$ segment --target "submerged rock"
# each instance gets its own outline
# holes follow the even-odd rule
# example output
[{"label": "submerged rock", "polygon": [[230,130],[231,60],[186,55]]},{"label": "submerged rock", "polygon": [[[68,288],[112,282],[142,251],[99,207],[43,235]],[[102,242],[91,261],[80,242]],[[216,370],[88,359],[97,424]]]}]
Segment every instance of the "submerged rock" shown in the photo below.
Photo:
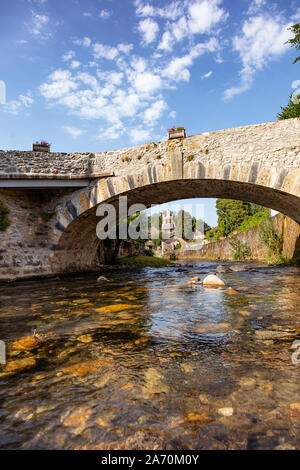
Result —
[{"label": "submerged rock", "polygon": [[189,279],[188,284],[192,284],[196,283],[200,281],[200,278],[198,277],[193,277]]},{"label": "submerged rock", "polygon": [[108,279],[104,276],[100,276],[97,278],[97,282],[110,282],[109,279]]},{"label": "submerged rock", "polygon": [[22,371],[30,369],[36,366],[36,362],[34,358],[28,358],[20,359],[8,362],[0,374],[0,377],[3,377],[15,374]]},{"label": "submerged rock", "polygon": [[113,363],[110,359],[106,359],[102,358],[104,359],[99,359],[92,361],[75,364],[68,367],[63,368],[61,372],[66,375],[73,375],[77,377],[81,377],[90,374],[94,373],[100,370],[104,367]]},{"label": "submerged rock", "polygon": [[229,287],[225,292],[224,290],[224,294],[234,295],[238,295],[240,293],[238,292],[234,289],[231,287]]},{"label": "submerged rock", "polygon": [[293,338],[297,333],[296,331],[292,330],[281,330],[283,331],[277,330],[256,330],[254,333],[255,337],[260,340],[277,340],[275,339],[282,340],[287,340]]},{"label": "submerged rock", "polygon": [[13,351],[28,351],[38,349],[41,345],[43,343],[46,341],[46,337],[42,335],[34,335],[32,336],[28,336],[16,341],[11,345],[10,349]]},{"label": "submerged rock", "polygon": [[226,407],[218,409],[219,414],[223,415],[224,416],[229,417],[233,415],[234,411],[232,407]]},{"label": "submerged rock", "polygon": [[149,368],[145,373],[145,385],[144,389],[145,395],[151,394],[164,393],[168,393],[169,391],[169,387],[163,383],[163,376],[157,369],[153,368]]},{"label": "submerged rock", "polygon": [[221,287],[226,285],[224,281],[222,280],[216,275],[211,274],[211,275],[206,276],[203,281],[203,285],[206,286],[214,286],[218,287],[219,286]]},{"label": "submerged rock", "polygon": [[227,267],[223,265],[219,265],[218,267],[217,265],[216,272],[219,273],[223,273],[230,272],[230,269]]},{"label": "submerged rock", "polygon": [[82,335],[78,337],[77,336],[77,341],[85,343],[89,343],[93,341],[93,339],[91,335],[89,334],[84,334],[86,335]]},{"label": "submerged rock", "polygon": [[112,304],[114,305],[105,306],[94,310],[98,313],[119,312],[125,310],[134,309],[142,307],[141,305],[131,304]]},{"label": "submerged rock", "polygon": [[229,270],[235,272],[242,272],[250,270],[248,266],[242,266],[238,264],[234,265],[233,265],[229,267]]}]

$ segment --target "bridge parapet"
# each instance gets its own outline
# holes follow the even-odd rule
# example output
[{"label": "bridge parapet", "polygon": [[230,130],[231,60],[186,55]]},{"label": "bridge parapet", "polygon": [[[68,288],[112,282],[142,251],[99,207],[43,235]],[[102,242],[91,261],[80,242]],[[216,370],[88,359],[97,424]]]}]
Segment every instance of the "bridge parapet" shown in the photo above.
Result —
[{"label": "bridge parapet", "polygon": [[13,173],[18,174],[28,174],[85,175],[103,173],[113,173],[118,176],[140,172],[148,165],[159,164],[167,164],[173,153],[182,152],[184,165],[192,161],[201,163],[206,166],[215,165],[223,167],[258,162],[263,163],[264,167],[300,168],[300,119],[296,118],[283,121],[277,121],[204,133],[188,137],[184,139],[177,139],[155,143],[149,143],[139,146],[103,152],[87,153],[48,153],[14,150],[6,151],[0,150],[0,176]]}]

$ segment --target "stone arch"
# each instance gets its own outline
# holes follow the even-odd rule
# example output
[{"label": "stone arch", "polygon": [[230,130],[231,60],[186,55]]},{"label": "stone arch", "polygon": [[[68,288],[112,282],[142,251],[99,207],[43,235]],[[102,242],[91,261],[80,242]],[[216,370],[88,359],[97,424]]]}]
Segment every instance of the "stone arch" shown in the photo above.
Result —
[{"label": "stone arch", "polygon": [[[96,235],[96,226],[99,220],[96,214],[97,207],[102,203],[110,203],[114,205],[118,214],[118,196],[127,196],[129,205],[136,203],[141,203],[148,207],[152,204],[159,204],[175,200],[190,198],[227,198],[247,201],[263,205],[281,212],[300,224],[300,170],[285,171],[275,175],[272,169],[260,168],[252,164],[248,170],[239,170],[239,180],[231,179],[237,170],[228,164],[225,169],[201,167],[198,162],[192,162],[184,168],[183,173],[178,175],[178,170],[162,165],[148,165],[144,172],[130,175],[97,180],[87,188],[78,191],[61,201],[59,211],[56,219],[53,223],[52,239],[54,243],[53,255],[49,258],[53,272],[64,271],[75,271],[97,269],[98,263],[97,253],[100,243]],[[204,176],[210,173],[214,173],[214,178],[198,178],[199,173]]]}]

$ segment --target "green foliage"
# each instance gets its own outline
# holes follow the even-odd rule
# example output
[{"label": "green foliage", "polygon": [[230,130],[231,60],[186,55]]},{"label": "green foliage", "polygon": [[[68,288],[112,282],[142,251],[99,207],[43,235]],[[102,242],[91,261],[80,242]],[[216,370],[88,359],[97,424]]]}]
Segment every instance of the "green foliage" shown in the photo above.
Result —
[{"label": "green foliage", "polygon": [[10,224],[10,222],[8,218],[8,214],[10,213],[9,209],[0,201],[0,231],[5,231]]},{"label": "green foliage", "polygon": [[218,232],[219,236],[227,236],[236,230],[241,225],[245,218],[251,216],[257,212],[261,211],[261,206],[247,202],[229,199],[217,199],[216,204],[217,213],[218,217]]},{"label": "green foliage", "polygon": [[174,249],[170,254],[169,259],[173,261],[176,260],[176,255]]},{"label": "green foliage", "polygon": [[208,230],[205,235],[205,237],[207,240],[214,241],[218,241],[220,237],[219,233],[217,232],[211,231],[213,230]]},{"label": "green foliage", "polygon": [[174,246],[174,250],[177,250],[181,248],[181,244],[179,242]]},{"label": "green foliage", "polygon": [[154,254],[153,250],[149,249],[144,249],[143,252],[144,255],[147,256],[154,256]]},{"label": "green foliage", "polygon": [[244,261],[249,257],[251,256],[251,250],[244,244],[235,236],[231,240],[230,244],[232,248],[233,255],[233,259],[236,261]]},{"label": "green foliage", "polygon": [[255,226],[259,225],[264,221],[270,216],[270,211],[267,207],[262,207],[260,211],[250,216],[247,216],[240,225],[237,229],[238,231],[242,232],[250,229]]},{"label": "green foliage", "polygon": [[294,103],[292,99],[292,95],[290,95],[289,101],[287,106],[285,107],[281,107],[281,113],[277,113],[279,114],[277,116],[278,120],[282,120],[292,118],[300,117],[300,103]]},{"label": "green foliage", "polygon": [[[289,30],[293,32],[294,36],[294,37],[287,41],[291,46],[291,47],[295,47],[298,50],[300,50],[300,23],[298,23],[289,28]],[[293,63],[295,63],[300,60],[300,56],[298,56],[294,61]]]},{"label": "green foliage", "polygon": [[268,264],[278,264],[286,261],[284,255],[282,254],[283,246],[283,236],[277,233],[274,227],[271,217],[270,217],[261,225],[259,235],[260,242],[268,248],[267,259]]}]

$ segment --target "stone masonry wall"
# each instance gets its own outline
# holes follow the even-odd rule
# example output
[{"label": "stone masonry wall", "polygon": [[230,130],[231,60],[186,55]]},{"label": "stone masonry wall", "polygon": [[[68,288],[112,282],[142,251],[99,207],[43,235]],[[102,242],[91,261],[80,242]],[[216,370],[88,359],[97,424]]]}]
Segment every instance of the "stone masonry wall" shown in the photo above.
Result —
[{"label": "stone masonry wall", "polygon": [[71,175],[85,175],[104,172],[113,172],[117,175],[132,173],[143,169],[146,165],[157,162],[166,163],[168,154],[178,151],[182,151],[184,158],[183,163],[194,162],[200,162],[205,166],[211,165],[211,174],[206,175],[206,177],[214,176],[216,160],[220,168],[229,165],[237,169],[233,172],[232,179],[242,170],[242,166],[263,159],[265,168],[280,167],[286,172],[289,168],[300,168],[300,118],[286,120],[203,133],[185,138],[146,144],[139,146],[103,152],[87,153],[44,153],[18,150],[6,151],[0,150],[0,176],[6,174],[24,174],[33,173]]},{"label": "stone masonry wall", "polygon": [[[179,250],[175,252],[178,259],[204,259],[233,260],[233,253],[231,243],[233,237],[226,237],[216,242],[212,242],[205,245],[199,250]],[[282,214],[277,214],[273,219],[273,223],[278,233],[283,235],[284,242],[283,253],[289,259],[300,256],[300,254],[296,253],[296,246],[300,239],[300,225]],[[259,237],[260,225],[243,232],[237,233],[236,234],[237,239],[251,250],[251,260],[266,261],[268,248],[260,243]]]}]

